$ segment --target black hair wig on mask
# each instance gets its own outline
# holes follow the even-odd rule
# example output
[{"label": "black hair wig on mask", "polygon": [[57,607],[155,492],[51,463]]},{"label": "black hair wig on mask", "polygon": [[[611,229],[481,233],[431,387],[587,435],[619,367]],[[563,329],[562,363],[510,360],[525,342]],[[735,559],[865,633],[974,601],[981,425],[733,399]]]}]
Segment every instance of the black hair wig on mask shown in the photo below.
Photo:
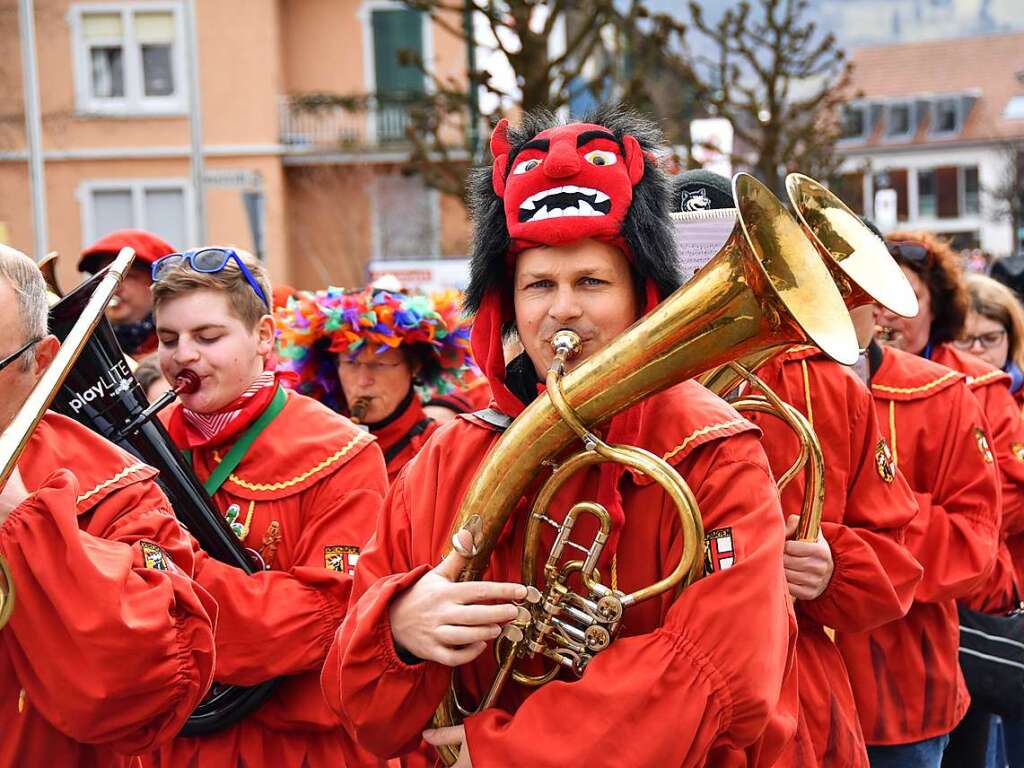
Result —
[{"label": "black hair wig on mask", "polygon": [[[644,153],[644,174],[633,190],[632,202],[623,224],[622,235],[630,251],[632,269],[640,285],[647,277],[654,281],[663,299],[683,283],[669,216],[670,186],[667,177],[657,166],[649,153],[661,145],[663,138],[660,130],[653,121],[619,105],[603,105],[580,121],[605,126],[621,143],[624,136],[631,135],[638,141]],[[511,284],[507,271],[507,254],[511,244],[502,200],[494,191],[492,183],[492,167],[472,169],[468,184],[469,206],[474,225],[470,281],[465,293],[464,306],[469,313],[477,313],[486,292],[499,286]],[[524,145],[542,131],[558,126],[560,122],[551,112],[541,110],[525,113],[519,128],[509,128],[508,139],[512,146],[508,169],[514,168],[514,158]]]}]

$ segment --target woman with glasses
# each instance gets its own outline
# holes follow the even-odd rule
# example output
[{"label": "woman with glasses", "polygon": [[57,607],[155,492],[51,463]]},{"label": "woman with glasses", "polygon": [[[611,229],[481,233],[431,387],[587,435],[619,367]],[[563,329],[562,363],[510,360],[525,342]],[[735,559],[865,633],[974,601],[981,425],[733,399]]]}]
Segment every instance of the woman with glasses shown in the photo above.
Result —
[{"label": "woman with glasses", "polygon": [[[1010,388],[1019,406],[1024,404],[1024,310],[1012,290],[997,280],[981,275],[969,275],[966,280],[970,301],[970,307],[963,335],[953,343],[958,349],[967,352],[1008,373],[1011,377]],[[1024,722],[1009,721],[1003,718],[1002,727],[993,729],[994,741],[989,747],[991,768],[1024,768]],[[1010,532],[1006,541],[1020,583],[1024,584],[1024,532]]]},{"label": "woman with glasses", "polygon": [[952,343],[960,350],[968,353],[1009,374],[1011,378],[1010,390],[1018,404],[1024,405],[1024,309],[1015,295],[1008,287],[989,277],[981,275],[970,275],[966,279],[970,302],[970,306],[963,335]]},{"label": "woman with glasses", "polygon": [[[1011,375],[958,348],[956,341],[962,340],[969,307],[969,296],[958,257],[948,244],[926,232],[893,232],[885,238],[890,252],[902,268],[917,294],[920,310],[916,318],[900,318],[884,311],[879,312],[882,339],[896,347],[931,360],[966,375],[969,387],[982,406],[993,440],[992,448],[1001,479],[1001,534],[997,562],[985,583],[960,603],[974,610],[994,614],[1012,609],[1020,589],[1012,556],[1006,542],[1006,535],[1024,524],[1024,456],[1018,447],[1024,442],[1024,423],[1010,389]],[[953,736],[943,764],[954,766],[983,765],[989,722],[988,714],[971,709]]]},{"label": "woman with glasses", "polygon": [[297,389],[363,425],[377,438],[386,460],[389,477],[392,482],[439,425],[424,413],[421,397],[431,392],[447,392],[462,383],[471,370],[468,326],[461,320],[458,306],[452,301],[436,303],[429,297],[371,288],[350,292],[330,287],[325,291],[299,293],[277,316],[279,329],[278,352],[283,361],[282,369],[298,375]]}]

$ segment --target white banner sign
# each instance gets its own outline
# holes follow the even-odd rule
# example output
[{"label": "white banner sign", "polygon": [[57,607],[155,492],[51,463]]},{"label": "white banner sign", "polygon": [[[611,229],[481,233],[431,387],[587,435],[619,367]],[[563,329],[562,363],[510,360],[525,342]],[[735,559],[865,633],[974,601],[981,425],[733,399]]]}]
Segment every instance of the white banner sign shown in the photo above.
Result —
[{"label": "white banner sign", "polygon": [[687,213],[672,213],[671,215],[679,259],[684,281],[688,281],[717,254],[728,239],[736,222],[737,212],[736,208],[729,208]]},{"label": "white banner sign", "polygon": [[731,155],[733,148],[734,133],[731,123],[726,118],[706,118],[691,120],[690,125],[690,134],[692,145],[692,156],[704,169],[724,176],[728,178],[732,176]]},{"label": "white banner sign", "polygon": [[875,192],[874,201],[874,224],[884,233],[895,228],[897,224],[898,200],[896,189],[882,189]]},{"label": "white banner sign", "polygon": [[374,282],[383,277],[391,275],[397,278],[403,289],[414,290],[437,290],[445,288],[453,288],[464,289],[469,282],[469,259],[438,259],[436,260],[415,260],[371,261],[369,265],[369,282]]}]

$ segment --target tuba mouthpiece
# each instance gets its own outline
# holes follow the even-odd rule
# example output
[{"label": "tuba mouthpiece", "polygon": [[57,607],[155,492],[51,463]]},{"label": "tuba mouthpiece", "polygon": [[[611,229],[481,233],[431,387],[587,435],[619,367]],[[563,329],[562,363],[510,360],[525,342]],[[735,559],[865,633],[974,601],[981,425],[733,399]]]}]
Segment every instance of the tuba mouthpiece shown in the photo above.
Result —
[{"label": "tuba mouthpiece", "polygon": [[582,345],[581,339],[574,331],[563,329],[555,333],[551,343],[556,355],[560,354],[564,356],[564,359],[570,359],[580,352]]},{"label": "tuba mouthpiece", "polygon": [[582,347],[582,342],[579,336],[574,331],[563,329],[556,332],[552,337],[551,344],[555,355],[549,367],[549,371],[559,376],[564,375],[565,362],[578,354]]}]

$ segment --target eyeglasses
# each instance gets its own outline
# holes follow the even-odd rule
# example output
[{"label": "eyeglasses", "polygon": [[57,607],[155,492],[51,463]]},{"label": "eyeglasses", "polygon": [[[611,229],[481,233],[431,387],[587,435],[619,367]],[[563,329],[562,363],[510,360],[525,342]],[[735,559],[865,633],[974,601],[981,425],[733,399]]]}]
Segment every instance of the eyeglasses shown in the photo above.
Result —
[{"label": "eyeglasses", "polygon": [[931,253],[927,246],[919,242],[913,241],[886,241],[889,252],[894,258],[909,263],[922,266],[929,264],[931,259]]},{"label": "eyeglasses", "polygon": [[258,282],[234,249],[217,247],[207,247],[166,255],[152,264],[151,276],[154,282],[158,281],[183,262],[187,262],[194,271],[203,273],[212,274],[223,271],[232,260],[237,265],[247,282],[269,310],[271,305]]},{"label": "eyeglasses", "polygon": [[351,372],[355,372],[361,370],[365,370],[374,375],[389,372],[402,366],[402,363],[388,363],[375,361],[371,362],[365,362],[343,359],[338,361],[339,367]]},{"label": "eyeglasses", "polygon": [[1007,334],[1007,330],[996,330],[985,333],[976,335],[966,335],[952,342],[956,348],[965,351],[970,349],[974,346],[975,342],[979,343],[983,349],[990,349],[1000,344]]},{"label": "eyeglasses", "polygon": [[35,337],[26,342],[14,352],[1,360],[0,361],[0,370],[2,370],[15,361],[35,344],[42,340],[43,337]]}]

